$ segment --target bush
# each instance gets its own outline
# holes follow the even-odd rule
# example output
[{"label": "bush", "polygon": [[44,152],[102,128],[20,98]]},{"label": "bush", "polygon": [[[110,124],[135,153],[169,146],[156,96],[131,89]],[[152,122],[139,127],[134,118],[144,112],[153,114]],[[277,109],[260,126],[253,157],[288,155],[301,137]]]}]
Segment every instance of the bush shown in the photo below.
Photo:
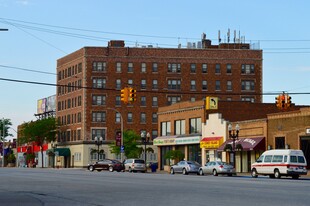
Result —
[{"label": "bush", "polygon": [[16,159],[15,155],[12,153],[13,154],[9,154],[7,158],[8,163],[15,163]]}]

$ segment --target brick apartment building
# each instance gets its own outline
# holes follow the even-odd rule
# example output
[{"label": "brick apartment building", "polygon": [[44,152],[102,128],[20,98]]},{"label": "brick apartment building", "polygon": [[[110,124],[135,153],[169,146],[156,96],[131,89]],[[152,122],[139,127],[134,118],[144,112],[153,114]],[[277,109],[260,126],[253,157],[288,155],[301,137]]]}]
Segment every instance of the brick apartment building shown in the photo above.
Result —
[{"label": "brick apartment building", "polygon": [[[104,138],[103,146],[106,158],[117,158],[109,155],[108,143],[114,140],[121,129],[122,117],[124,130],[131,129],[138,133],[149,132],[154,140],[158,135],[157,111],[159,107],[170,105],[177,102],[202,100],[206,96],[215,95],[222,100],[262,102],[262,50],[251,49],[249,44],[226,44],[212,45],[210,40],[202,39],[202,49],[166,48],[151,48],[125,47],[124,41],[110,41],[108,47],[84,47],[62,58],[58,59],[57,64],[57,108],[56,116],[60,123],[58,139],[58,146],[69,148],[72,155],[65,160],[65,167],[85,167],[94,157],[89,156],[90,150],[94,145],[94,138],[99,136]],[[131,104],[124,104],[121,100],[121,94],[120,90],[126,86],[130,86],[137,90],[137,100]]]}]

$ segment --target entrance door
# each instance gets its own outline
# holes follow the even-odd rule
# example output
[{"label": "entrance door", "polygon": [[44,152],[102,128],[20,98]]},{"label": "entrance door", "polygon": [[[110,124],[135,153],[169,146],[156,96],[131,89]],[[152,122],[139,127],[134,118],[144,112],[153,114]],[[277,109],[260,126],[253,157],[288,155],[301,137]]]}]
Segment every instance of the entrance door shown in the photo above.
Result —
[{"label": "entrance door", "polygon": [[307,169],[310,169],[310,136],[303,136],[305,137],[300,137],[300,147],[302,148],[300,148],[303,152],[305,156],[307,163]]}]

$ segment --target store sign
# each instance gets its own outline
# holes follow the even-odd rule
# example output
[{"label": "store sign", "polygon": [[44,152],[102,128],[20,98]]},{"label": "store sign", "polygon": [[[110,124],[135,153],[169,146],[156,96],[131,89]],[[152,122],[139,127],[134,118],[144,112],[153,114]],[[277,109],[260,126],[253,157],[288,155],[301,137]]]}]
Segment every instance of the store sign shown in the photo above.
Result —
[{"label": "store sign", "polygon": [[208,138],[203,138],[201,142],[200,143],[200,148],[209,149],[216,149],[220,147],[223,143],[223,137],[212,137]]},{"label": "store sign", "polygon": [[166,145],[178,145],[195,144],[199,144],[201,138],[199,137],[201,136],[194,136],[196,137],[191,137],[173,138],[164,138],[154,139],[153,141],[153,145],[159,145],[157,146]]}]

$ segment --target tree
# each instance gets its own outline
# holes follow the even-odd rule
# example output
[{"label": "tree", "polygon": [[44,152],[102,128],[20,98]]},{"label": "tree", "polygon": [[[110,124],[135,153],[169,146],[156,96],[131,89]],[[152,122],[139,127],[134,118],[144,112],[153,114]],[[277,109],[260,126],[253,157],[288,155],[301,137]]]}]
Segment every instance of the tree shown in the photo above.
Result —
[{"label": "tree", "polygon": [[[132,130],[128,130],[123,133],[123,144],[125,149],[124,150],[125,156],[128,158],[138,158],[142,152],[143,149],[142,148],[137,146],[138,145],[137,140],[141,140],[141,137]],[[114,140],[109,146],[112,154],[113,153],[119,155],[120,153],[120,148],[118,145],[117,147]]]},{"label": "tree", "polygon": [[[9,129],[11,125],[12,126],[11,120],[9,119],[0,119],[0,128],[1,132],[0,137],[1,141],[5,141],[5,138],[9,136],[13,136],[13,135],[9,133]],[[4,135],[3,134],[3,127],[4,129]],[[3,139],[3,135],[4,137]]]},{"label": "tree", "polygon": [[167,152],[164,157],[169,160],[169,166],[170,164],[170,159],[172,160],[176,160],[176,162],[180,161],[180,160],[184,159],[185,156],[183,152],[179,150],[171,150]]},{"label": "tree", "polygon": [[48,142],[55,141],[56,127],[57,127],[56,120],[54,117],[49,117],[49,118],[37,120],[38,121],[32,121],[24,124],[21,130],[21,136],[18,140],[20,144],[28,143],[32,143],[33,141],[36,145],[40,146],[41,151],[42,163],[42,169],[43,167],[43,147],[44,143]]}]

